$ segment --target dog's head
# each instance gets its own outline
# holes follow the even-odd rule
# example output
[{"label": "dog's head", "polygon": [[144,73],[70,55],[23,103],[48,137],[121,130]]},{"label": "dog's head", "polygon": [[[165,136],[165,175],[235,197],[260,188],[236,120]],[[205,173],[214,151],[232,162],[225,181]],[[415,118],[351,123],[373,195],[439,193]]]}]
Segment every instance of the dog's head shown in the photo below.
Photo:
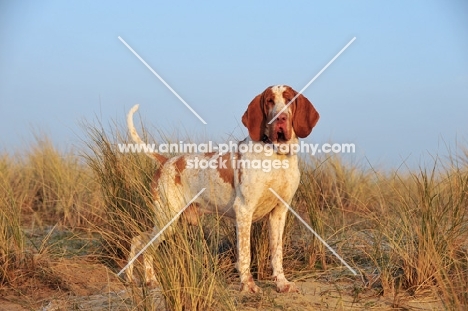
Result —
[{"label": "dog's head", "polygon": [[[276,145],[297,143],[297,138],[303,138],[308,136],[319,119],[319,114],[309,100],[301,94],[299,94],[289,86],[282,85],[270,86],[262,93],[256,96],[249,105],[242,118],[242,122],[248,129],[249,135],[253,141],[259,141],[270,142]],[[293,98],[295,100],[289,104]]]}]

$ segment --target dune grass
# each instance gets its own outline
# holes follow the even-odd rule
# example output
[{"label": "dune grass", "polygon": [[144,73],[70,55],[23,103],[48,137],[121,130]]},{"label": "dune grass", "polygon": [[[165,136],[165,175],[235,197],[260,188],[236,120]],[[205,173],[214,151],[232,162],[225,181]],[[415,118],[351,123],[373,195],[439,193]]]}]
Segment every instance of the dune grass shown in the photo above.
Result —
[{"label": "dune grass", "polygon": [[[435,160],[433,166],[414,170],[403,166],[396,171],[385,171],[347,161],[336,156],[306,159],[302,164],[301,184],[291,206],[351,265],[360,272],[363,282],[360,290],[375,289],[383,296],[394,297],[396,307],[400,296],[430,295],[439,299],[447,309],[462,309],[468,307],[468,153],[462,153],[449,159]],[[0,287],[17,287],[18,275],[30,276],[38,254],[43,255],[48,249],[31,242],[28,232],[36,228],[55,225],[75,231],[91,232],[99,241],[100,253],[93,256],[116,272],[125,265],[132,236],[152,228],[154,216],[151,195],[151,179],[158,168],[155,162],[142,154],[120,153],[115,144],[128,141],[125,128],[120,126],[106,132],[101,125],[86,124],[85,146],[80,150],[59,151],[45,136],[20,155],[2,154],[0,159]],[[233,266],[236,256],[234,227],[232,222],[204,216],[199,226],[192,227],[180,221],[172,238],[150,250],[155,258],[155,269],[166,307],[171,310],[234,310],[241,303],[233,293],[238,287],[238,278]],[[352,276],[293,216],[289,214],[285,234],[285,272],[290,279],[299,280],[329,271],[340,271],[341,275]],[[268,257],[268,234],[266,222],[261,221],[253,225],[252,270],[255,278],[269,282],[271,273]],[[154,292],[150,287],[127,284],[133,294],[136,309],[149,310],[154,308]],[[137,264],[137,273],[142,274],[141,265]],[[145,134],[145,140],[153,140]]]}]

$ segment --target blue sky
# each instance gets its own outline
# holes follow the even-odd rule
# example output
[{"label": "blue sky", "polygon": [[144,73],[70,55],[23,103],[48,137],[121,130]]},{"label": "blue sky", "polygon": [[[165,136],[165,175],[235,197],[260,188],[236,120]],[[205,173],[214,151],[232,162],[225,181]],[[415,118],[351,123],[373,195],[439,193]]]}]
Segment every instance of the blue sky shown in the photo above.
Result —
[{"label": "blue sky", "polygon": [[[239,121],[251,99],[271,84],[287,84],[298,90],[308,83],[343,46],[356,36],[356,41],[304,92],[322,115],[308,142],[348,142],[356,144],[358,160],[368,158],[371,163],[397,166],[409,157],[409,162],[418,163],[429,154],[447,155],[446,143],[456,150],[455,141],[468,148],[468,2],[464,1],[296,1],[291,3],[280,1],[195,2],[123,1],[0,1],[0,133],[1,149],[21,148],[31,140],[33,129],[43,129],[60,146],[78,144],[84,135],[79,121],[98,118],[104,124],[123,120],[128,108],[139,102],[144,124],[168,133],[190,134],[222,141],[233,133],[239,139],[247,133]],[[140,54],[209,124],[204,126],[118,39],[119,35]]]}]

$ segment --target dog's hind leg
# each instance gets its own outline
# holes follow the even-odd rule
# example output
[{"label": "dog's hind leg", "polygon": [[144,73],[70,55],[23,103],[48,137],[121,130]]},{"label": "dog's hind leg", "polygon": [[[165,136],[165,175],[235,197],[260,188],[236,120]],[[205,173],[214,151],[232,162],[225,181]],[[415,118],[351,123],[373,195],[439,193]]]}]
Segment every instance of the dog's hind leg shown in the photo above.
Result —
[{"label": "dog's hind leg", "polygon": [[[153,266],[153,257],[151,253],[152,252],[151,248],[155,248],[156,247],[169,236],[173,234],[174,230],[174,226],[170,226],[163,232],[161,234],[159,228],[155,227],[150,231],[141,234],[133,238],[132,241],[130,251],[128,257],[128,261],[130,264],[126,271],[126,276],[128,281],[135,280],[133,273],[134,265],[133,261],[136,260],[135,256],[139,256],[140,251],[144,250],[141,254],[143,259],[144,271],[144,282],[148,285],[153,285],[157,283],[157,281]],[[152,240],[159,234],[159,235],[153,242]],[[151,245],[148,244],[152,241]]]}]

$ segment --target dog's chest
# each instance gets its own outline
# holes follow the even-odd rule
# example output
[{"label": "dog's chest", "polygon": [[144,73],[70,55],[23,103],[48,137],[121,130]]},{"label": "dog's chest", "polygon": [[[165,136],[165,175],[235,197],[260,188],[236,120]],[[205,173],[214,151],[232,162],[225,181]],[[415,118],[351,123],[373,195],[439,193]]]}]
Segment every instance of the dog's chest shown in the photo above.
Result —
[{"label": "dog's chest", "polygon": [[274,208],[279,205],[284,205],[278,197],[278,196],[287,203],[290,203],[298,187],[300,178],[300,173],[298,167],[294,164],[286,169],[280,169],[269,172],[258,172],[255,174],[250,174],[247,178],[243,179],[239,189],[245,201],[245,206],[251,210],[253,217],[253,221],[257,221],[267,215]]}]

